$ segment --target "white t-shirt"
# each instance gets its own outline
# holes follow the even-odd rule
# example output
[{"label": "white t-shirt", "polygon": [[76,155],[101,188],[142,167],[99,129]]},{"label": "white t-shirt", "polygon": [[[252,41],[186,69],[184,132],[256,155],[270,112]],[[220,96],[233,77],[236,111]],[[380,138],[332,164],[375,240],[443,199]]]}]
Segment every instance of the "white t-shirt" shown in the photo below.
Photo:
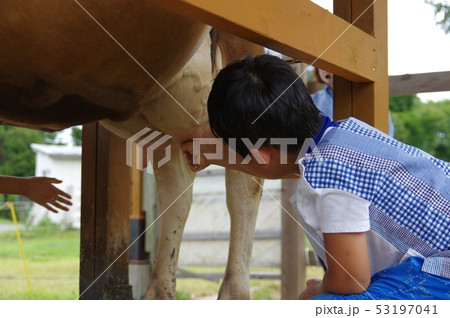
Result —
[{"label": "white t-shirt", "polygon": [[393,246],[376,233],[370,229],[369,208],[370,203],[366,200],[351,193],[336,189],[313,189],[303,177],[304,166],[300,163],[299,165],[301,178],[299,179],[296,191],[290,200],[293,205],[302,226],[315,252],[324,262],[327,267],[326,252],[324,248],[324,244],[323,233],[353,233],[366,232],[366,236],[371,267],[371,273],[372,275],[381,270],[400,263],[411,256],[421,256],[416,252],[411,250],[405,255],[400,252]]}]

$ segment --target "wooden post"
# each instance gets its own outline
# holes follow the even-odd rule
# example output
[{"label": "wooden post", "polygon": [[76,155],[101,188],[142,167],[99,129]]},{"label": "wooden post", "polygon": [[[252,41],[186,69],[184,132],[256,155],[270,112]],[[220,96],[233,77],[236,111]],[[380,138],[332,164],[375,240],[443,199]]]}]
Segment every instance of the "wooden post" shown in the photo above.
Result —
[{"label": "wooden post", "polygon": [[[149,255],[145,249],[145,234],[143,234],[146,229],[146,216],[143,210],[143,206],[142,202],[143,196],[143,172],[132,166],[131,180],[132,184],[130,226],[130,242],[129,265],[129,277],[133,290],[133,295],[134,299],[142,299],[145,293],[146,288],[150,279],[150,268]],[[135,143],[133,149],[137,148],[136,147]]]},{"label": "wooden post", "polygon": [[[306,278],[305,236],[303,230],[299,225],[297,216],[289,200],[296,188],[297,180],[282,180],[282,204],[283,208],[281,218],[281,278],[281,299],[297,299],[301,291],[305,288]],[[292,65],[293,68],[300,77],[305,84],[307,80],[306,68],[308,67],[303,63],[297,63]],[[289,60],[290,58],[284,55],[282,59]]]},{"label": "wooden post", "polygon": [[334,13],[375,38],[376,40],[375,50],[377,55],[376,65],[374,66],[375,78],[373,82],[363,82],[357,83],[351,82],[338,76],[334,76],[334,119],[340,119],[353,116],[362,120],[385,132],[388,132],[388,121],[389,89],[387,67],[387,4],[386,0],[372,1],[374,0],[334,0]]},{"label": "wooden post", "polygon": [[155,262],[156,258],[156,253],[158,242],[160,230],[160,222],[157,220],[160,214],[159,202],[156,185],[156,180],[154,174],[144,173],[143,176],[143,183],[142,188],[143,192],[142,201],[142,207],[145,212],[146,218],[146,227],[147,228],[145,235],[145,250],[149,254],[150,270]]},{"label": "wooden post", "polygon": [[130,190],[130,169],[125,163],[125,141],[111,134],[104,128],[97,123],[91,123],[83,126],[82,181],[81,226],[80,273],[80,299],[132,299],[131,287],[128,282],[128,260],[129,230]]},{"label": "wooden post", "polygon": [[282,299],[298,299],[299,294],[305,287],[306,280],[305,241],[305,235],[298,223],[298,219],[289,200],[296,188],[297,180],[282,180],[282,204],[283,208],[282,215],[282,245],[281,268],[281,285]]}]

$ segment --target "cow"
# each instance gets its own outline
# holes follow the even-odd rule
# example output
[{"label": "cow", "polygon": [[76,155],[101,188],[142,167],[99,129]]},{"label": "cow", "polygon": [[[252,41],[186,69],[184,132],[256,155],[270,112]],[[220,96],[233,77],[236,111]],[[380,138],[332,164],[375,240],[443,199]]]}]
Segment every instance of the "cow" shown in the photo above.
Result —
[{"label": "cow", "polygon": [[[75,125],[98,121],[116,135],[126,139],[147,126],[171,136],[171,160],[161,167],[153,166],[161,209],[165,211],[161,218],[161,228],[156,260],[145,299],[173,299],[175,295],[178,254],[185,222],[188,217],[193,191],[184,191],[193,183],[194,175],[188,167],[180,150],[180,144],[197,136],[208,127],[206,101],[214,75],[224,64],[249,54],[261,54],[264,50],[256,45],[159,7],[146,1],[119,0],[99,1],[70,0],[56,1],[5,0],[0,3],[0,119],[5,124],[49,131],[57,131]],[[229,256],[224,278],[219,293],[219,299],[249,299],[249,266],[254,230],[261,191],[260,185],[248,175],[231,170],[226,172],[227,204],[231,220]],[[154,163],[164,155],[162,148],[153,153]]]}]

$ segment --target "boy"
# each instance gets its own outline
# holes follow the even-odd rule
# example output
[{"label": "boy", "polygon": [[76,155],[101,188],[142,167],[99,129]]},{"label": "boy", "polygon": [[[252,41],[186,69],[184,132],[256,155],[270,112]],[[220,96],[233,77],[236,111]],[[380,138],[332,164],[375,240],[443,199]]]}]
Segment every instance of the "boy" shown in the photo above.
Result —
[{"label": "boy", "polygon": [[[243,59],[224,68],[215,79],[208,101],[209,127],[199,134],[200,138],[217,136],[223,140],[223,160],[208,156],[217,145],[203,146],[199,153],[197,139],[181,146],[193,171],[198,171],[212,163],[241,170],[264,178],[280,178],[299,177],[298,188],[291,201],[316,252],[326,263],[327,270],[322,280],[309,281],[306,288],[300,295],[299,299],[450,299],[450,165],[432,157],[420,150],[401,143],[354,118],[335,123],[318,112],[302,82],[288,64],[275,56],[264,55]],[[234,163],[229,161],[230,154],[236,159]]]}]

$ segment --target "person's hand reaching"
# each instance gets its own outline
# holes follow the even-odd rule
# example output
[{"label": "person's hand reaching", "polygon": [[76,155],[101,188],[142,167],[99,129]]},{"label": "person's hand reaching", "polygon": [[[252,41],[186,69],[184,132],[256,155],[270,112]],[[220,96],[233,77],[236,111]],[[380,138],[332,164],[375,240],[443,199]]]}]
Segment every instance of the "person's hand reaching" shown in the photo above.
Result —
[{"label": "person's hand reaching", "polygon": [[33,201],[53,212],[58,213],[58,209],[65,211],[69,210],[68,206],[72,205],[70,195],[54,186],[53,184],[58,184],[62,182],[62,181],[55,178],[41,177],[29,177],[31,178],[26,178],[26,182],[24,184],[23,194]]}]

